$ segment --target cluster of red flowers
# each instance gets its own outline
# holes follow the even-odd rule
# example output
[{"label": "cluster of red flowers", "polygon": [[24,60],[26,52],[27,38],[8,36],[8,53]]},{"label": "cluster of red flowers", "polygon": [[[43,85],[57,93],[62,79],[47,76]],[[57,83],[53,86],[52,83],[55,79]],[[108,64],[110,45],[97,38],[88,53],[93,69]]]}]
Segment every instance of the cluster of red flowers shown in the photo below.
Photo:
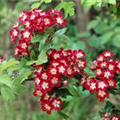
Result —
[{"label": "cluster of red flowers", "polygon": [[92,67],[91,65],[91,70],[94,72],[95,76],[96,77],[87,78],[87,75],[83,75],[85,76],[81,79],[81,84],[91,93],[97,92],[96,93],[96,95],[99,100],[100,98],[100,101],[104,101],[105,98],[109,96],[109,94],[108,89],[115,88],[116,88],[117,84],[117,80],[115,78],[115,74],[116,76],[119,72],[120,74],[120,63],[117,58],[113,59],[113,52],[111,52],[107,50],[105,51],[99,55],[95,61],[93,61]]},{"label": "cluster of red flowers", "polygon": [[103,115],[103,120],[120,120],[120,117],[117,115],[111,115],[111,113],[107,112],[106,111]]},{"label": "cluster of red flowers", "polygon": [[[48,114],[51,113],[51,110],[59,110],[61,109],[61,105],[62,101],[59,99],[55,97],[51,97],[51,95],[49,94],[52,90],[53,88],[57,88],[62,86],[63,85],[67,85],[69,81],[64,80],[64,76],[68,78],[71,78],[75,76],[73,75],[80,74],[81,74],[86,66],[86,60],[84,59],[85,53],[81,50],[66,50],[62,49],[58,50],[52,49],[47,53],[48,60],[50,60],[46,63],[45,64],[39,65],[38,69],[36,70],[34,74],[35,74],[34,83],[35,81],[35,88],[34,95],[37,97],[41,97],[40,102],[41,105],[43,110],[47,112]],[[57,91],[52,91],[55,92]]]},{"label": "cluster of red flowers", "polygon": [[57,10],[50,10],[47,12],[43,10],[35,9],[33,10],[26,10],[22,11],[22,13],[20,15],[18,19],[18,23],[14,25],[12,30],[10,32],[11,38],[13,43],[17,40],[19,40],[19,44],[16,46],[15,51],[15,56],[21,56],[26,55],[28,56],[30,52],[29,51],[29,47],[31,44],[31,40],[32,36],[35,36],[37,34],[43,33],[45,29],[48,29],[54,25],[56,25],[65,26],[67,21],[63,18],[63,16],[61,12]]},{"label": "cluster of red flowers", "polygon": [[4,60],[4,57],[2,55],[0,58],[0,62],[1,64]]}]

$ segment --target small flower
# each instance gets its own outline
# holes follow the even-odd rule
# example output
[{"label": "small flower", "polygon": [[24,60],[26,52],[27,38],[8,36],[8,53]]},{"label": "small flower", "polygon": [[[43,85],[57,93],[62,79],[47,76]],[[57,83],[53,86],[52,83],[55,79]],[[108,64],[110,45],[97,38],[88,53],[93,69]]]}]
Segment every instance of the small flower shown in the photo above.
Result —
[{"label": "small flower", "polygon": [[53,110],[60,110],[61,109],[61,105],[62,103],[61,99],[53,98],[52,102],[51,100],[51,105]]},{"label": "small flower", "polygon": [[120,120],[120,117],[116,115],[112,115],[110,119],[111,120]]},{"label": "small flower", "polygon": [[100,98],[100,101],[104,101],[106,97],[107,98],[109,95],[109,93],[105,90],[98,90],[97,93],[97,95],[96,95],[99,100]]}]

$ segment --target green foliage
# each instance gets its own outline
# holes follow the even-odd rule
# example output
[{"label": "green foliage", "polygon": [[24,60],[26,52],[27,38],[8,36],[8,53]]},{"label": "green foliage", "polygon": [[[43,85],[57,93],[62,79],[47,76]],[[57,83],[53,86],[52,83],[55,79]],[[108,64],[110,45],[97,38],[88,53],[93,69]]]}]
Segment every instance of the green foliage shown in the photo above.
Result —
[{"label": "green foliage", "polygon": [[98,6],[98,7],[105,6],[106,4],[110,4],[115,5],[116,4],[116,0],[81,0],[81,4],[85,6],[93,6],[91,5]]},{"label": "green foliage", "polygon": [[38,57],[38,59],[36,63],[38,64],[42,64],[47,62],[47,60],[46,51],[42,51]]},{"label": "green foliage", "polygon": [[2,87],[1,88],[1,94],[4,100],[6,101],[10,100],[14,100],[15,98],[15,96],[13,92],[10,88]]},{"label": "green foliage", "polygon": [[34,3],[31,7],[31,9],[39,8],[40,7],[42,3],[47,3],[45,4],[50,3],[53,1],[51,0],[40,0],[40,2]]},{"label": "green foliage", "polygon": [[[28,79],[28,78],[32,73],[29,68],[25,69],[20,67],[21,66],[19,61],[18,63],[18,61],[14,59],[10,59],[10,60],[2,62],[0,65],[0,84],[1,94],[3,98],[5,101],[12,100],[15,98],[15,95],[23,92],[26,90],[25,86],[23,85],[22,84],[24,80]],[[16,72],[17,76],[18,77],[14,77],[16,76],[14,72]]]},{"label": "green foliage", "polygon": [[33,43],[40,42],[42,38],[42,36],[40,35],[38,35],[34,37],[31,39],[32,44]]},{"label": "green foliage", "polygon": [[74,6],[75,6],[74,2],[70,1],[71,2],[66,2],[63,0],[61,0],[61,3],[55,8],[59,10],[63,9],[65,13],[65,17],[71,16],[75,15],[75,10]]}]

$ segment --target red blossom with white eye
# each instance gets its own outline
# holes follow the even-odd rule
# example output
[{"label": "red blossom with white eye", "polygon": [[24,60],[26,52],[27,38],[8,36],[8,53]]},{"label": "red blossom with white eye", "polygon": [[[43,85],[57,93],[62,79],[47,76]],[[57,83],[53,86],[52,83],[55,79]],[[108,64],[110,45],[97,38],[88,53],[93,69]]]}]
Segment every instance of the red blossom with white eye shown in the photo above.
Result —
[{"label": "red blossom with white eye", "polygon": [[112,58],[113,52],[111,52],[108,50],[107,50],[103,52],[104,57],[107,58]]},{"label": "red blossom with white eye", "polygon": [[52,75],[57,75],[58,73],[58,69],[53,67],[51,68],[49,68],[49,75],[54,76]]},{"label": "red blossom with white eye", "polygon": [[110,70],[106,70],[103,72],[103,76],[105,79],[109,79],[114,77],[114,75]]},{"label": "red blossom with white eye", "polygon": [[62,103],[61,99],[53,98],[51,102],[52,109],[55,110],[60,110],[61,109],[61,105]]},{"label": "red blossom with white eye", "polygon": [[83,69],[86,67],[86,60],[79,60],[77,64],[77,67]]},{"label": "red blossom with white eye", "polygon": [[2,55],[0,58],[0,64],[4,61],[4,57]]},{"label": "red blossom with white eye", "polygon": [[90,82],[86,84],[86,89],[91,93],[95,93],[93,92],[97,91],[97,82],[94,78],[90,78],[89,81]]},{"label": "red blossom with white eye", "polygon": [[37,97],[40,97],[44,94],[41,92],[42,91],[36,88],[34,92],[33,91],[33,95]]},{"label": "red blossom with white eye", "polygon": [[50,83],[46,81],[41,81],[39,85],[40,90],[44,93],[46,93],[50,91],[51,91]]},{"label": "red blossom with white eye", "polygon": [[13,28],[10,32],[11,37],[13,44],[17,38],[18,39],[20,32],[17,28]]},{"label": "red blossom with white eye", "polygon": [[101,62],[97,65],[101,67],[99,68],[106,68],[107,66],[107,62],[106,61],[102,62]]},{"label": "red blossom with white eye", "polygon": [[40,102],[41,107],[43,111],[47,112],[47,114],[51,114],[51,110],[52,110],[50,102],[49,101],[47,102]]},{"label": "red blossom with white eye", "polygon": [[98,67],[95,71],[95,76],[97,77],[101,77],[103,74],[102,70],[99,68]]},{"label": "red blossom with white eye", "polygon": [[52,76],[54,77],[50,78],[50,86],[53,87],[59,87],[61,84],[61,77],[59,76]]},{"label": "red blossom with white eye", "polygon": [[97,86],[98,89],[101,90],[106,90],[108,88],[108,84],[104,81],[98,81]]},{"label": "red blossom with white eye", "polygon": [[115,66],[114,62],[109,62],[108,67],[109,70],[113,72],[117,71],[116,70],[116,64]]},{"label": "red blossom with white eye", "polygon": [[64,64],[60,64],[57,68],[60,75],[61,74],[63,75],[66,74],[67,69],[65,65]]},{"label": "red blossom with white eye", "polygon": [[48,78],[48,73],[46,72],[42,72],[42,74],[40,76],[42,80],[47,80]]},{"label": "red blossom with white eye", "polygon": [[109,97],[109,93],[105,90],[98,90],[96,96],[100,101],[104,101],[105,99],[105,98]]},{"label": "red blossom with white eye", "polygon": [[48,93],[46,93],[41,96],[41,100],[39,101],[43,102],[50,101],[51,97]]},{"label": "red blossom with white eye", "polygon": [[111,114],[112,113],[110,113],[107,111],[103,114],[103,118],[109,118]]},{"label": "red blossom with white eye", "polygon": [[117,84],[117,80],[113,79],[109,79],[108,81],[107,79],[108,87],[111,88],[116,88]]},{"label": "red blossom with white eye", "polygon": [[112,115],[110,119],[111,120],[120,120],[120,117],[117,115]]},{"label": "red blossom with white eye", "polygon": [[63,26],[65,26],[67,22],[68,21],[64,20],[61,16],[59,16],[55,18],[56,24]]},{"label": "red blossom with white eye", "polygon": [[87,74],[84,74],[82,78],[81,77],[80,82],[82,86],[86,87],[87,81]]},{"label": "red blossom with white eye", "polygon": [[35,84],[39,85],[41,81],[39,77],[35,77],[34,80]]},{"label": "red blossom with white eye", "polygon": [[101,55],[97,57],[97,61],[102,62],[106,59],[105,58],[103,54],[101,54]]},{"label": "red blossom with white eye", "polygon": [[28,29],[24,30],[26,31],[21,31],[22,39],[25,39],[26,41],[30,41],[32,37],[32,31],[31,31]]}]

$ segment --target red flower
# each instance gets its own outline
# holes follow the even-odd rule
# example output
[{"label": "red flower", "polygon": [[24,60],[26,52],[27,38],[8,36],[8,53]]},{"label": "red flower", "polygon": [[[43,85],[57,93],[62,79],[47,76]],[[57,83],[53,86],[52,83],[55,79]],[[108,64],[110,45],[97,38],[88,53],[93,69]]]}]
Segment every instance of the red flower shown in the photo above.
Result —
[{"label": "red flower", "polygon": [[25,31],[21,31],[22,39],[25,39],[26,41],[30,41],[32,37],[32,31],[28,30],[30,29],[25,29]]},{"label": "red flower", "polygon": [[61,109],[61,105],[62,103],[61,99],[53,98],[51,102],[52,109],[55,110],[60,110]]},{"label": "red flower", "polygon": [[105,90],[98,90],[97,92],[97,96],[96,94],[97,98],[101,101],[105,101],[103,100],[109,96],[109,93]]},{"label": "red flower", "polygon": [[116,115],[112,115],[110,119],[111,120],[120,120],[120,117]]},{"label": "red flower", "polygon": [[98,81],[97,86],[98,89],[101,90],[106,90],[108,88],[108,84],[104,81]]},{"label": "red flower", "polygon": [[0,58],[0,64],[4,61],[4,57],[2,55]]},{"label": "red flower", "polygon": [[111,79],[107,80],[107,81],[109,89],[110,88],[116,88],[117,84],[117,81],[114,79]]},{"label": "red flower", "polygon": [[54,77],[50,78],[50,86],[53,87],[59,87],[61,84],[61,77],[59,76],[52,76]]},{"label": "red flower", "polygon": [[42,102],[40,103],[43,111],[47,112],[47,114],[51,114],[51,110],[52,110],[49,100],[48,102]]}]

